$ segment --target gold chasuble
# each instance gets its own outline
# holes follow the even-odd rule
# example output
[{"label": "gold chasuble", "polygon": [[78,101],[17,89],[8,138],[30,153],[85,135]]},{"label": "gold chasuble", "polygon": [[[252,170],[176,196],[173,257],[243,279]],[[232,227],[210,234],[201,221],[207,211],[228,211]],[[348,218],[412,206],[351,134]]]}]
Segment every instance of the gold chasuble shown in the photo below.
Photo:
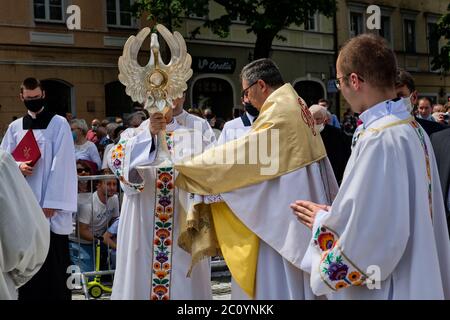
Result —
[{"label": "gold chasuble", "polygon": [[[175,185],[188,192],[200,195],[216,195],[273,179],[307,166],[324,158],[326,153],[320,134],[314,130],[314,121],[305,102],[297,94],[291,84],[285,84],[270,95],[260,110],[260,114],[247,135],[219,146],[208,149],[204,153],[184,162],[175,164],[178,175]],[[209,205],[202,203],[194,204],[186,213],[186,222],[177,243],[192,255],[192,265],[206,256],[214,255],[220,250],[234,279],[250,297],[254,297],[255,283],[259,245],[259,238],[243,224],[223,201]],[[271,151],[270,157],[261,157],[261,150]]]}]

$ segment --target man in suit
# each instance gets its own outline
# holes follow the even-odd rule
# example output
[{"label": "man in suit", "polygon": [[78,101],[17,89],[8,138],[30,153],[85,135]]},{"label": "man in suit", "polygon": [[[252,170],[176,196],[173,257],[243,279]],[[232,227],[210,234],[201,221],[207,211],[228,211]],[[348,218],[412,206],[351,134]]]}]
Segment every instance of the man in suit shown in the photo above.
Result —
[{"label": "man in suit", "polygon": [[[402,69],[398,69],[396,82],[396,86],[397,96],[400,98],[410,97],[412,106],[416,105],[418,97],[417,91],[415,88],[414,80],[410,73]],[[438,131],[445,129],[446,127],[436,122],[431,121],[417,117],[415,119],[423,128],[429,136]]]},{"label": "man in suit", "polygon": [[347,139],[345,134],[339,129],[327,123],[330,119],[326,108],[316,104],[311,106],[309,109],[314,119],[316,132],[320,132],[325,148],[338,184],[340,185],[349,158],[351,154],[351,141]]},{"label": "man in suit", "polygon": [[431,140],[433,147],[438,167],[443,195],[446,210],[447,222],[450,229],[450,194],[449,190],[450,178],[450,128],[446,129],[438,132],[431,135]]}]

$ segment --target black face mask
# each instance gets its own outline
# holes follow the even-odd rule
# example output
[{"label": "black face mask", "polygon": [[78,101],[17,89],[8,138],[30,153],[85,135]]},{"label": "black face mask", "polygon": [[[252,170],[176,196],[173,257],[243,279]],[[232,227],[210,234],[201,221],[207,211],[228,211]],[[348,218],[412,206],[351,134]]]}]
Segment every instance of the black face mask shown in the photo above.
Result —
[{"label": "black face mask", "polygon": [[32,112],[36,112],[40,110],[44,105],[44,99],[42,98],[38,98],[40,99],[28,100],[24,100],[24,103],[27,109]]},{"label": "black face mask", "polygon": [[256,117],[259,115],[259,110],[254,107],[251,103],[244,103],[244,107],[247,113],[248,112],[251,116]]}]

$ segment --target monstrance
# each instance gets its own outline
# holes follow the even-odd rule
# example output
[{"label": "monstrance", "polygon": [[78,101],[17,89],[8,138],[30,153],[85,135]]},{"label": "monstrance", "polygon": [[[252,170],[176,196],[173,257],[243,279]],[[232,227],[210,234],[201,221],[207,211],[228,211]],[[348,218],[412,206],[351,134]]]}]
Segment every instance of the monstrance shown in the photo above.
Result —
[{"label": "monstrance", "polygon": [[[183,93],[187,88],[187,82],[191,77],[193,73],[191,68],[192,58],[187,52],[186,43],[182,35],[178,32],[171,33],[167,28],[159,23],[155,28],[166,42],[170,50],[171,58],[169,63],[165,64],[161,57],[157,33],[152,33],[149,27],[144,28],[135,36],[130,36],[126,42],[123,50],[123,54],[119,59],[118,65],[120,73],[118,77],[120,81],[126,88],[126,92],[134,102],[144,103],[144,107],[149,113],[160,112],[164,114],[172,107],[172,100],[183,97]],[[154,164],[161,166],[170,166],[172,163],[166,140],[166,132],[160,131],[157,137],[157,154]],[[150,33],[151,33],[151,54],[149,62],[146,66],[141,66],[137,60],[139,51],[144,41]]]}]

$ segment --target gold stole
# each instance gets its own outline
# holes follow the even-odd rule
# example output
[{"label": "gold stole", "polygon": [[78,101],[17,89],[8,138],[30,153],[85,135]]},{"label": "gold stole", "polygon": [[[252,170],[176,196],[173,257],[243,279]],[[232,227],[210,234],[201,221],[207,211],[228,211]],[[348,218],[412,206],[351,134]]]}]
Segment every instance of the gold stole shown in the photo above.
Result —
[{"label": "gold stole", "polygon": [[[306,104],[297,94],[291,84],[285,84],[270,95],[260,110],[260,115],[253,124],[249,134],[220,146],[209,149],[202,154],[182,163],[175,164],[175,169],[179,172],[176,182],[176,186],[191,193],[202,195],[213,195],[227,192],[273,179],[307,166],[324,158],[326,154],[320,134],[314,130],[314,122]],[[255,282],[259,244],[259,238],[241,222],[225,203],[216,203],[211,205],[199,204],[192,206],[186,214],[187,220],[178,240],[178,245],[192,255],[192,266],[204,257],[221,251],[233,277],[240,286],[250,297],[254,297]],[[275,155],[271,155],[270,160],[278,162],[278,170],[273,173],[263,173],[267,168],[259,158],[252,164],[225,164],[221,163],[205,164],[204,159],[224,159],[226,154],[244,155],[254,150],[254,142],[266,141],[266,150],[272,150],[272,143],[277,143],[279,152]],[[278,134],[279,140],[272,141],[272,132]]]}]

